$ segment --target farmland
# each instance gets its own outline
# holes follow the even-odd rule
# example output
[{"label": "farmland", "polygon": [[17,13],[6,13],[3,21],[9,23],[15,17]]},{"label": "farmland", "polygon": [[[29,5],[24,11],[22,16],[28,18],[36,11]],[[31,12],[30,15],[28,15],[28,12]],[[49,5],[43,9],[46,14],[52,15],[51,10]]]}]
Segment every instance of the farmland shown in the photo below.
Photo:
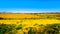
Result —
[{"label": "farmland", "polygon": [[[20,34],[24,34],[22,33],[22,30],[24,30],[24,32],[27,32],[27,30],[24,29],[29,27],[35,27],[35,25],[41,25],[42,23],[43,25],[47,25],[47,24],[60,24],[60,14],[24,14],[22,13],[22,14],[19,14],[17,13],[15,14],[15,13],[9,14],[9,13],[0,14],[0,24],[4,23],[3,24],[16,24],[17,26],[19,25],[22,24],[23,26],[22,27],[23,27],[22,30],[20,30],[18,32],[21,32]],[[37,27],[38,28],[38,26]],[[19,34],[19,33],[18,34]],[[27,34],[27,33],[26,34]]]},{"label": "farmland", "polygon": [[23,24],[31,24],[31,25],[36,23],[39,24],[45,24],[43,25],[47,24],[58,23],[60,22],[59,18],[60,19],[59,15],[60,17],[60,14],[0,14],[0,18],[4,18],[1,20],[0,21],[1,23],[12,24],[22,23]]}]

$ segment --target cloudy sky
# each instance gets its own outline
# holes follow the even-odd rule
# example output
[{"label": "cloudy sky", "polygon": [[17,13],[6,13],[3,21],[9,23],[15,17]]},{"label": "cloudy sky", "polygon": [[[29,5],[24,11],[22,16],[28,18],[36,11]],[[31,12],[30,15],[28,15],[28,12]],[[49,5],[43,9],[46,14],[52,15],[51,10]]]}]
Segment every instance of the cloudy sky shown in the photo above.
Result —
[{"label": "cloudy sky", "polygon": [[20,13],[33,13],[46,12],[60,12],[60,1],[58,0],[0,0],[0,12],[7,12]]}]

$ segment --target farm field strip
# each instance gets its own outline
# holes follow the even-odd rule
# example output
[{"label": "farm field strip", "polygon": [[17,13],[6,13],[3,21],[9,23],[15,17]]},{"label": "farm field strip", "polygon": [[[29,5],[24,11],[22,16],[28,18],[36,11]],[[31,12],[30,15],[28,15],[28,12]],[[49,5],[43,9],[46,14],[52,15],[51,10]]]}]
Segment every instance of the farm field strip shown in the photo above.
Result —
[{"label": "farm field strip", "polygon": [[24,20],[0,20],[0,23],[11,24],[20,24],[18,23],[25,24],[31,26],[34,24],[44,24],[44,25],[48,24],[59,23],[60,23],[60,20],[52,19],[34,19],[36,20],[31,19],[33,20],[29,19],[31,20],[26,19]]}]

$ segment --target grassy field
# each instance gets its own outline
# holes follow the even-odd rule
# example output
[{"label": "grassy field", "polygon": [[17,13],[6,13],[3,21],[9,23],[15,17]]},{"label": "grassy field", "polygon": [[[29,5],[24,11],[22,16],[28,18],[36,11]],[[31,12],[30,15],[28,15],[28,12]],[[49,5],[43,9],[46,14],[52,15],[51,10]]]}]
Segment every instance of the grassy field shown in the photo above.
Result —
[{"label": "grassy field", "polygon": [[[24,29],[30,27],[35,27],[33,26],[38,24],[39,25],[43,24],[44,25],[51,24],[55,24],[56,23],[60,24],[60,14],[0,14],[0,24],[4,23],[5,24],[16,24],[18,26],[20,24],[24,25],[23,26],[23,27],[22,30],[19,30],[17,31],[21,33],[16,33],[18,34],[23,34],[23,31],[21,31],[24,30],[24,32],[27,32],[28,31]],[[38,28],[38,27],[37,26],[37,28]],[[26,33],[26,34],[27,34],[28,33]]]}]

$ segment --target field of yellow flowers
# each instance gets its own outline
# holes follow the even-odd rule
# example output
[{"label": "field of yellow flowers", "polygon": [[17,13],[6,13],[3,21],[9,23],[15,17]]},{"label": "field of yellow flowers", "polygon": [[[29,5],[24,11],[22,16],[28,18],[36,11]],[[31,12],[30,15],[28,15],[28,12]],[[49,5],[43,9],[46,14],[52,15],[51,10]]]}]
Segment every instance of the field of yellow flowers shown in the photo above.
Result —
[{"label": "field of yellow flowers", "polygon": [[[18,31],[17,31],[18,33],[17,34],[29,34],[27,33],[30,30],[28,28],[30,27],[33,27],[34,30],[36,28],[38,30],[39,29],[39,26],[35,26],[35,25],[47,25],[47,24],[56,24],[57,23],[57,24],[60,24],[60,14],[14,14],[13,12],[12,14],[6,13],[6,14],[0,14],[0,24],[7,24],[7,25],[10,25],[10,24],[16,24],[16,26],[17,28],[16,28]],[[21,25],[22,26],[22,29],[21,30],[19,30],[21,28],[19,25]],[[35,33],[35,34],[39,34],[39,33]],[[30,34],[32,34],[31,31]],[[17,27],[19,26],[20,28]],[[26,29],[28,29],[27,31]],[[46,33],[43,33],[46,34]],[[41,29],[43,29],[41,28]],[[25,32],[23,33],[23,32]],[[22,25],[21,24],[22,24]],[[38,31],[37,31],[38,32]],[[7,34],[8,34],[8,33]],[[14,34],[14,33],[13,33]],[[33,34],[34,34],[34,33]],[[47,34],[48,34],[48,33]]]},{"label": "field of yellow flowers", "polygon": [[[43,25],[47,24],[58,23],[60,22],[58,15],[59,17],[60,15],[58,14],[34,14],[36,15],[32,14],[0,14],[0,18],[4,18],[5,19],[1,19],[0,22],[0,23],[11,24],[16,24],[20,23],[30,25],[28,26],[35,24],[45,24]],[[59,19],[56,19],[57,18]]]}]

